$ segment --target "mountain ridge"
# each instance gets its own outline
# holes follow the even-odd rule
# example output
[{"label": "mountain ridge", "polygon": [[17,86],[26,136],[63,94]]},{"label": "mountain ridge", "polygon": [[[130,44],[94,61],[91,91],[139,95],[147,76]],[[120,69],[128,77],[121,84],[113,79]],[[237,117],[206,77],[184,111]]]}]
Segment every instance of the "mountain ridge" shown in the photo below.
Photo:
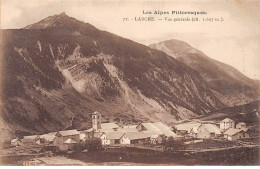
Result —
[{"label": "mountain ridge", "polygon": [[[210,88],[220,100],[222,100],[228,106],[242,105],[243,104],[249,103],[259,98],[259,85],[253,80],[247,77],[231,66],[213,59],[207,56],[200,51],[194,48],[185,42],[174,39],[153,44],[149,45],[151,48],[155,48],[161,50],[197,71],[201,74],[203,78],[208,84]],[[240,95],[236,94],[240,93]]]},{"label": "mountain ridge", "polygon": [[3,56],[5,63],[3,67],[3,92],[1,96],[3,101],[2,108],[2,115],[0,121],[1,133],[4,132],[12,136],[18,133],[29,133],[33,134],[61,130],[69,128],[84,129],[91,126],[91,112],[98,111],[102,113],[103,122],[114,121],[120,124],[134,124],[144,121],[159,121],[168,124],[175,120],[184,119],[206,114],[223,108],[225,105],[216,97],[198,72],[161,51],[157,50],[105,31],[100,30],[91,25],[72,18],[64,14],[49,17],[22,29],[2,30],[4,55]]}]

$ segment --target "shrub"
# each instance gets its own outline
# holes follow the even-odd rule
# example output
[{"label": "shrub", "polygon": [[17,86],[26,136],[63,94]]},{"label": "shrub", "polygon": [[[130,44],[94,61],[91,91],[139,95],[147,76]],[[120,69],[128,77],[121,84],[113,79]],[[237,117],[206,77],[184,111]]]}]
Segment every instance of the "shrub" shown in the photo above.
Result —
[{"label": "shrub", "polygon": [[93,151],[102,149],[102,142],[100,138],[94,138],[86,140],[85,145],[86,149],[89,151]]},{"label": "shrub", "polygon": [[72,148],[72,151],[75,152],[81,152],[86,149],[86,145],[83,143],[79,143],[75,144]]}]

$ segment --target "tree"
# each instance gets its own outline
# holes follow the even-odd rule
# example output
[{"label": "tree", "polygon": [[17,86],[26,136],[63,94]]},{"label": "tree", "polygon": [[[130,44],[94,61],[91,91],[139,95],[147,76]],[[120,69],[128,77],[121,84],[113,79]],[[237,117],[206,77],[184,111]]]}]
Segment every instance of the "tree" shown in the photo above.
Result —
[{"label": "tree", "polygon": [[165,149],[170,149],[178,151],[180,150],[184,150],[186,149],[186,145],[185,145],[183,140],[174,140],[174,139],[173,137],[169,137],[169,138],[163,141],[164,150]]},{"label": "tree", "polygon": [[86,149],[86,144],[82,143],[78,143],[76,144],[72,147],[72,150],[75,152],[81,152]]},{"label": "tree", "polygon": [[93,139],[89,139],[85,141],[85,145],[87,150],[89,151],[93,151],[102,149],[102,140],[99,138],[91,138]]}]

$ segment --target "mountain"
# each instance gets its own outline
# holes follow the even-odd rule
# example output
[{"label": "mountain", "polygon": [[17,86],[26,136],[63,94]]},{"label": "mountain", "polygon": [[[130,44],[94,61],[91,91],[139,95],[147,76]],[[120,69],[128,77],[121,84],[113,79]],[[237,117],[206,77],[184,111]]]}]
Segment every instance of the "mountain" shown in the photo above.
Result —
[{"label": "mountain", "polygon": [[204,121],[220,121],[226,118],[229,118],[235,121],[236,125],[239,122],[244,122],[249,126],[259,125],[260,120],[259,101],[259,100],[250,103],[238,106],[224,108],[213,113],[209,115],[203,115],[194,119],[196,119]]},{"label": "mountain", "polygon": [[63,14],[51,16],[39,22],[20,29],[14,29],[2,30],[3,66],[3,80],[1,97],[2,101],[1,105],[2,113],[0,121],[1,134],[6,133],[5,139],[14,135],[36,134],[46,132],[72,128],[80,129],[90,127],[91,121],[91,114],[95,111],[101,112],[103,121],[114,121],[120,124],[137,123],[143,121],[161,121],[165,123],[169,123],[175,120],[184,119],[206,114],[226,106],[218,100],[198,72],[165,53],[148,47],[105,31],[102,31],[87,23],[82,22]]},{"label": "mountain", "polygon": [[247,77],[234,68],[228,65],[215,60],[210,58],[200,51],[194,48],[185,42],[173,39],[173,40],[164,41],[155,44],[151,44],[150,47],[156,49],[160,50],[166,53],[181,62],[184,63],[195,70],[198,71],[207,85],[217,98],[222,101],[225,105],[230,107],[249,103],[259,99],[259,83]]}]

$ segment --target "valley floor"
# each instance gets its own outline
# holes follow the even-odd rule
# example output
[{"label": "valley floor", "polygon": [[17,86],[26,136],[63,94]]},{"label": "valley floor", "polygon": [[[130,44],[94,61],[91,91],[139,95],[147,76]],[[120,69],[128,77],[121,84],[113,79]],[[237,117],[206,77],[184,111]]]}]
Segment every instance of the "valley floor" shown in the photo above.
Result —
[{"label": "valley floor", "polygon": [[208,149],[195,149],[190,146],[184,151],[164,151],[160,148],[155,149],[140,147],[111,147],[103,150],[91,152],[83,152],[47,157],[40,153],[36,153],[40,147],[31,146],[31,149],[28,147],[21,150],[22,147],[15,147],[3,150],[1,150],[1,165],[10,165],[14,166],[27,165],[64,165],[68,166],[69,165],[95,165],[116,166],[120,165],[127,166],[155,165],[156,166],[165,165],[169,166],[174,165],[186,165],[190,166],[195,165],[260,165],[259,157],[260,151],[260,145],[233,145],[235,146],[222,147],[220,148],[212,147]]}]

